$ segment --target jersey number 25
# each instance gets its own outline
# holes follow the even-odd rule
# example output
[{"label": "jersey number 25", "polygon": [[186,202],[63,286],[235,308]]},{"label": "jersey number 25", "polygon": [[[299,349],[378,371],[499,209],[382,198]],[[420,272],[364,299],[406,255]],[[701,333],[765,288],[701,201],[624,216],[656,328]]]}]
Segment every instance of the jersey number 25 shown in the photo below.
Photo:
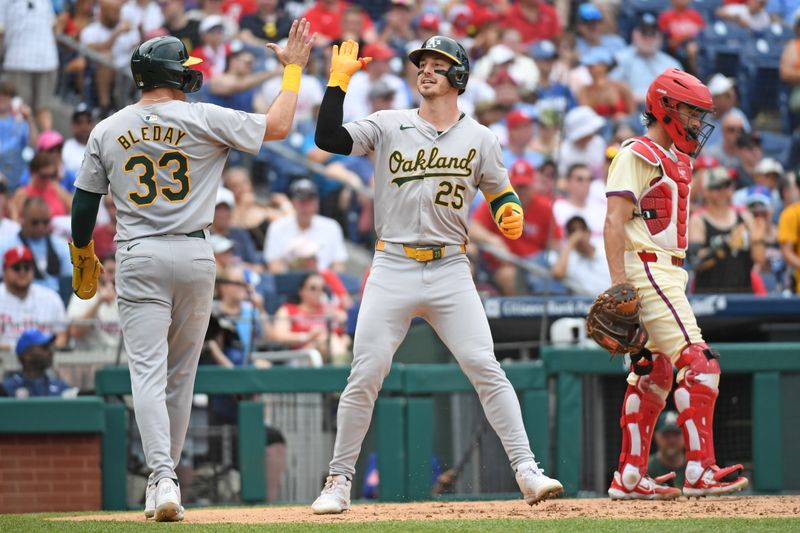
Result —
[{"label": "jersey number 25", "polygon": [[190,192],[190,183],[188,161],[186,155],[179,151],[168,151],[161,154],[157,163],[159,169],[171,169],[170,178],[174,183],[160,188],[156,182],[156,163],[148,156],[144,154],[139,154],[129,157],[124,166],[125,172],[137,172],[139,184],[144,186],[146,190],[142,192],[139,190],[128,193],[131,202],[140,207],[148,206],[155,202],[159,194],[171,202],[182,202]]}]

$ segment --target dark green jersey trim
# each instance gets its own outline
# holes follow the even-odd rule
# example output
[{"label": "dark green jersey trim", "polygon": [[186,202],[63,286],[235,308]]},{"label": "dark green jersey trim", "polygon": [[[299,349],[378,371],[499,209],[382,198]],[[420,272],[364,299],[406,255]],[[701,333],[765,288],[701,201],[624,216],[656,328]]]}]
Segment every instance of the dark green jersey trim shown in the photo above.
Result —
[{"label": "dark green jersey trim", "polygon": [[509,191],[494,199],[490,204],[491,209],[493,217],[496,217],[498,209],[507,203],[514,203],[521,206],[519,199],[515,192]]},{"label": "dark green jersey trim", "polygon": [[73,197],[71,217],[71,226],[74,245],[80,247],[86,246],[92,239],[92,235],[95,225],[100,202],[103,195],[90,192],[77,188]]}]

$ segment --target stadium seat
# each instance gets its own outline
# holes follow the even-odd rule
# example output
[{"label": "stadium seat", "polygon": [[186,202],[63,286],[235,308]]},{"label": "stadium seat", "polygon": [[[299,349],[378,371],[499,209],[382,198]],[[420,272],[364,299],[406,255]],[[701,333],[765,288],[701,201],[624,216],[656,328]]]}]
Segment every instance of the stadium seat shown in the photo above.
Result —
[{"label": "stadium seat", "polygon": [[742,43],[748,42],[751,38],[750,31],[736,24],[728,23],[724,21],[715,21],[702,31],[699,38],[700,52],[698,59],[702,79],[707,79],[713,74],[718,72],[729,77],[737,77]]},{"label": "stadium seat", "polygon": [[630,42],[631,35],[632,31],[635,27],[644,13],[654,13],[656,16],[670,6],[669,0],[623,0],[621,4],[617,22],[618,26],[618,32],[626,41]]},{"label": "stadium seat", "polygon": [[746,41],[741,47],[737,80],[737,85],[740,92],[742,108],[749,117],[753,118],[761,111],[775,110],[779,101],[781,82],[779,73],[780,57],[782,50],[782,44],[763,38],[757,38]]},{"label": "stadium seat", "polygon": [[712,24],[716,19],[716,10],[723,5],[723,0],[693,0],[690,7],[700,12],[707,24]]}]

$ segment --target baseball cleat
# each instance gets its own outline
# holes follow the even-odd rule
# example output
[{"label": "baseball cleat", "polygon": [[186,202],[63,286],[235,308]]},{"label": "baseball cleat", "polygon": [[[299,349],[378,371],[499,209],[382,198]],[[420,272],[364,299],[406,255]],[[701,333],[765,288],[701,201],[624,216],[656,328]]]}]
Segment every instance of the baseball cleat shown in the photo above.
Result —
[{"label": "baseball cleat", "polygon": [[654,479],[648,476],[643,476],[634,489],[629,490],[621,483],[621,477],[619,472],[615,472],[611,485],[608,490],[609,497],[613,500],[676,500],[681,494],[681,490],[676,488],[665,485],[664,482],[675,477],[675,472],[658,477]]},{"label": "baseball cleat", "polygon": [[683,489],[683,494],[688,497],[698,497],[730,494],[745,489],[749,484],[748,479],[742,476],[737,476],[735,480],[731,481],[725,481],[722,479],[735,473],[740,472],[744,469],[741,464],[739,464],[723,468],[713,465],[706,469],[696,482],[691,483],[686,478]]},{"label": "baseball cleat", "polygon": [[145,503],[144,514],[146,519],[152,518],[155,516],[156,504],[155,505],[156,483],[148,483],[146,490]]},{"label": "baseball cleat", "polygon": [[181,504],[180,491],[177,481],[169,478],[162,478],[157,484],[155,491],[155,510],[154,517],[156,522],[163,522],[182,521],[184,517],[184,509]]},{"label": "baseball cleat", "polygon": [[544,500],[559,497],[563,492],[563,486],[559,481],[546,476],[538,466],[535,461],[531,461],[518,466],[515,475],[516,480],[523,495],[525,502],[531,506]]},{"label": "baseball cleat", "polygon": [[350,498],[351,482],[341,475],[335,476],[328,476],[320,495],[313,503],[311,507],[315,514],[339,514],[346,510],[350,509]]}]

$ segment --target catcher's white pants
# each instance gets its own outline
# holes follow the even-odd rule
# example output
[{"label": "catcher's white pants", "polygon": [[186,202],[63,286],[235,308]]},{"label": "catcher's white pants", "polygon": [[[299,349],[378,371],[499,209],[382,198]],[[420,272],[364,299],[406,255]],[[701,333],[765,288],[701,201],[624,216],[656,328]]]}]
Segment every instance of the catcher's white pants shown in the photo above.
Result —
[{"label": "catcher's white pants", "polygon": [[387,245],[387,252],[376,252],[364,292],[354,339],[354,359],[347,385],[340,399],[337,416],[338,428],[330,471],[331,475],[344,475],[352,479],[355,472],[355,464],[371,420],[374,404],[383,381],[389,371],[394,353],[404,338],[413,317],[420,316],[428,321],[451,352],[472,384],[476,389],[488,420],[501,440],[513,468],[534,458],[523,424],[518,398],[494,355],[492,338],[487,319],[473,282],[467,257],[459,254],[428,262],[418,262],[398,253],[394,248]]}]

